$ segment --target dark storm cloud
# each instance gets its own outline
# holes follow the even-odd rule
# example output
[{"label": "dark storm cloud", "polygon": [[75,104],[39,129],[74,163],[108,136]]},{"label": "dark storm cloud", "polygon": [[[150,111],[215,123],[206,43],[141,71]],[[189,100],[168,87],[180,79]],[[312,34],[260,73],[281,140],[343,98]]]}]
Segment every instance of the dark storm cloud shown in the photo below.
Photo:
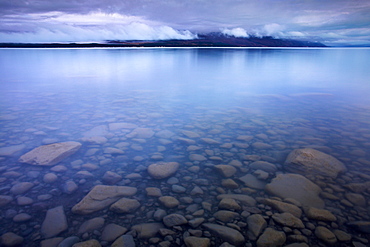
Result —
[{"label": "dark storm cloud", "polygon": [[84,41],[80,39],[98,40],[102,39],[141,39],[192,38],[197,32],[222,31],[231,35],[270,35],[278,37],[298,37],[304,39],[317,39],[333,43],[347,41],[353,43],[370,43],[370,2],[361,0],[229,0],[127,0],[123,1],[113,0],[63,0],[37,0],[33,1],[17,0],[10,1],[0,0],[0,41],[29,40],[33,41],[49,39],[67,41]]}]

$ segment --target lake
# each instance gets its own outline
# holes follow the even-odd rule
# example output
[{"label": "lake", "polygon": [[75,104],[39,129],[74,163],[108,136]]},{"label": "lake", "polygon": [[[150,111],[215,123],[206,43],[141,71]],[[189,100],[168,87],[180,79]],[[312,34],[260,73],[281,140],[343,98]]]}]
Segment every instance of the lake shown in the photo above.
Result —
[{"label": "lake", "polygon": [[0,228],[0,235],[5,246],[71,246],[76,242],[89,241],[91,246],[140,246],[218,246],[226,242],[238,246],[279,246],[297,243],[306,243],[298,246],[368,246],[370,238],[370,49],[340,48],[308,49],[180,48],[127,49],[0,49]]}]

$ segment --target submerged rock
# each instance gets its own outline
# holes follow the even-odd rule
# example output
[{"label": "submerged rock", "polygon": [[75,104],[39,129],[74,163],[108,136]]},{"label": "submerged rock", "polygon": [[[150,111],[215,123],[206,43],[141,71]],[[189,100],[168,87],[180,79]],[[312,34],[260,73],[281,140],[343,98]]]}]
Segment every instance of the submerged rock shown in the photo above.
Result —
[{"label": "submerged rock", "polygon": [[155,133],[152,129],[148,128],[136,128],[130,133],[126,135],[128,138],[132,138],[147,139],[151,138]]},{"label": "submerged rock", "polygon": [[185,217],[179,214],[177,214],[173,213],[175,214],[170,214],[166,216],[163,218],[163,222],[167,227],[171,227],[181,225],[188,223],[188,222]]},{"label": "submerged rock", "polygon": [[30,182],[22,182],[18,183],[12,186],[12,188],[10,190],[11,193],[17,195],[22,194],[26,192],[32,188],[35,184]]},{"label": "submerged rock", "polygon": [[303,176],[298,174],[280,174],[270,182],[272,183],[266,185],[265,190],[269,193],[278,196],[282,198],[292,198],[296,200],[305,206],[310,206],[318,208],[323,208],[325,204],[323,200],[319,196],[320,192],[322,191],[321,188]]},{"label": "submerged rock", "polygon": [[245,239],[243,235],[238,231],[229,227],[219,225],[210,223],[208,223],[201,225],[203,226],[225,241],[231,243],[229,244],[238,245],[242,245],[245,241]]},{"label": "submerged rock", "polygon": [[237,170],[234,166],[228,165],[215,165],[214,168],[224,177],[229,178],[227,177],[232,177],[237,171]]},{"label": "submerged rock", "polygon": [[68,141],[70,142],[64,142],[45,145],[38,147],[25,154],[20,157],[19,162],[34,165],[46,166],[50,166],[54,165],[58,163],[69,156],[73,154],[80,148],[82,144],[78,142]]},{"label": "submerged rock", "polygon": [[108,126],[110,131],[114,131],[124,129],[134,129],[138,127],[136,124],[123,122],[120,122],[116,123],[110,123]]},{"label": "submerged rock", "polygon": [[265,188],[266,183],[265,182],[260,180],[253,175],[251,174],[247,174],[239,178],[238,179],[242,182],[248,187],[256,189],[260,189],[260,190]]},{"label": "submerged rock", "polygon": [[272,217],[274,221],[280,224],[288,227],[297,228],[304,228],[304,224],[303,223],[300,219],[289,213],[280,213],[282,214],[275,213]]},{"label": "submerged rock", "polygon": [[92,240],[89,240],[82,242],[74,244],[73,247],[101,247],[100,243],[96,240],[94,239],[90,239]]},{"label": "submerged rock", "polygon": [[136,209],[140,207],[140,202],[135,199],[123,198],[111,205],[110,210],[111,210],[117,213],[133,213]]},{"label": "submerged rock", "polygon": [[191,236],[189,237],[184,238],[185,245],[188,247],[206,247],[210,246],[210,239],[206,238],[204,238]]},{"label": "submerged rock", "polygon": [[318,226],[317,228],[316,226],[315,233],[316,237],[323,241],[324,242],[331,245],[336,243],[337,241],[337,239],[334,233],[327,228],[322,226]]},{"label": "submerged rock", "polygon": [[255,206],[256,204],[256,200],[252,197],[247,195],[241,194],[220,194],[222,195],[218,195],[217,198],[219,200],[221,200],[225,198],[229,198],[234,199],[238,201],[247,206]]},{"label": "submerged rock", "polygon": [[276,164],[275,166],[274,164],[264,161],[256,161],[252,163],[248,166],[252,169],[258,170],[258,169],[271,173],[275,173],[277,170]]},{"label": "submerged rock", "polygon": [[216,219],[226,223],[226,222],[230,222],[234,220],[235,218],[239,217],[239,215],[238,213],[226,210],[219,210],[213,215]]},{"label": "submerged rock", "polygon": [[134,247],[136,246],[134,240],[133,236],[131,235],[122,235],[122,236],[116,239],[111,246],[112,247]]},{"label": "submerged rock", "polygon": [[97,230],[103,227],[104,223],[105,223],[105,219],[101,217],[97,217],[86,221],[81,225],[78,231],[78,234],[82,234],[87,232],[91,232],[95,230]]},{"label": "submerged rock", "polygon": [[100,210],[109,206],[121,198],[125,196],[131,196],[137,193],[137,189],[133,187],[123,186],[116,186],[96,185],[81,201],[72,208],[72,212],[78,214],[89,214]]},{"label": "submerged rock", "polygon": [[346,193],[345,196],[347,199],[349,201],[355,205],[359,206],[364,207],[366,206],[367,202],[364,196],[360,194],[352,193]]},{"label": "submerged rock", "polygon": [[8,204],[13,201],[13,197],[12,196],[4,195],[0,195],[0,207],[4,206]]},{"label": "submerged rock", "polygon": [[16,246],[21,245],[24,239],[20,236],[12,232],[7,232],[2,235],[1,234],[0,240],[1,246]]},{"label": "submerged rock", "polygon": [[116,224],[111,223],[113,224],[110,224],[106,225],[103,231],[101,236],[101,240],[106,241],[113,241],[119,237],[120,236],[127,232],[127,228],[124,227]]},{"label": "submerged rock", "polygon": [[142,224],[135,225],[131,228],[134,230],[138,233],[138,238],[145,239],[153,237],[158,233],[161,228],[164,228],[164,225],[160,223],[144,223]]},{"label": "submerged rock", "polygon": [[266,227],[267,225],[267,223],[263,216],[259,214],[253,214],[247,218],[248,228],[248,233],[247,231],[248,237],[252,240],[256,240],[258,237]]},{"label": "submerged rock", "polygon": [[172,208],[177,207],[180,203],[175,197],[169,196],[162,196],[157,200],[159,200],[161,204],[162,204],[166,207],[168,208]]},{"label": "submerged rock", "polygon": [[22,150],[27,146],[23,144],[19,144],[21,145],[16,145],[5,147],[0,148],[0,156],[11,156],[16,153],[21,151]]},{"label": "submerged rock", "polygon": [[178,170],[180,166],[179,163],[175,162],[159,162],[161,163],[157,163],[149,165],[148,170],[149,175],[153,178],[156,179],[161,179],[169,177],[173,175]]},{"label": "submerged rock", "polygon": [[332,156],[308,147],[303,149],[297,149],[292,151],[288,156],[285,162],[284,166],[286,170],[294,173],[298,173],[303,175],[310,174],[326,176],[332,178],[336,178],[338,174],[346,171],[346,168],[344,164]]},{"label": "submerged rock", "polygon": [[284,232],[275,230],[271,228],[267,228],[259,238],[257,241],[257,247],[274,247],[281,246],[285,243],[286,239],[286,236]]},{"label": "submerged rock", "polygon": [[323,209],[318,209],[313,207],[309,207],[305,209],[305,213],[308,218],[311,219],[319,220],[324,221],[336,221],[337,219],[330,211]]},{"label": "submerged rock", "polygon": [[65,215],[63,206],[58,206],[47,211],[46,216],[42,224],[41,228],[41,232],[44,237],[47,238],[55,237],[56,236],[60,233],[64,231],[68,228],[67,219]]}]

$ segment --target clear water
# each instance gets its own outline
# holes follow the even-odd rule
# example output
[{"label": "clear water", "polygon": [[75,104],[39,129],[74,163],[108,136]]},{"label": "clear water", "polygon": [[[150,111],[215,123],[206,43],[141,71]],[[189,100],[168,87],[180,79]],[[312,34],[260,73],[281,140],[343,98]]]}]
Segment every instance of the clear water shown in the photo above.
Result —
[{"label": "clear water", "polygon": [[[338,177],[336,181],[318,181],[323,190],[335,194],[325,183],[332,183],[343,187],[349,183],[366,183],[370,175],[370,49],[1,49],[0,57],[0,149],[23,144],[25,148],[0,158],[0,195],[12,195],[14,200],[1,208],[1,219],[0,234],[11,231],[38,245],[43,238],[39,229],[47,210],[63,204],[70,229],[57,236],[66,237],[76,235],[79,227],[83,221],[103,215],[107,218],[105,224],[113,223],[120,224],[129,229],[132,225],[152,221],[150,213],[160,206],[156,198],[147,198],[144,187],[157,187],[162,189],[162,193],[179,198],[190,195],[173,193],[166,181],[151,180],[146,171],[146,166],[159,161],[176,161],[182,165],[176,175],[189,194],[195,179],[204,178],[210,182],[203,195],[194,196],[195,204],[205,200],[216,207],[218,203],[216,196],[223,177],[211,168],[215,164],[227,164],[233,160],[243,161],[245,167],[234,178],[247,173],[250,160],[244,159],[245,155],[255,155],[278,166],[281,173],[286,155],[295,148],[312,147],[331,155],[342,161],[348,167],[348,172]],[[77,153],[59,163],[68,169],[63,172],[55,172],[58,177],[54,183],[44,183],[43,176],[51,171],[51,167],[40,167],[22,164],[17,161],[21,155],[41,145],[66,141],[80,141],[86,132],[96,127],[120,122],[133,123],[140,127],[149,128],[156,133],[167,129],[175,134],[165,141],[155,135],[147,139],[128,138],[131,129],[122,129],[104,134],[108,141],[101,145],[82,142],[83,146]],[[75,215],[70,210],[94,185],[104,183],[102,177],[107,170],[121,175],[123,179],[115,185],[137,186],[142,209],[130,215],[119,215],[103,210],[88,216]],[[327,206],[332,208],[341,207],[346,220],[369,220],[369,189],[360,193],[367,201],[366,206],[352,208],[342,205],[337,201],[325,200]],[[34,200],[30,205],[21,206],[9,191],[12,186],[19,182],[32,182],[36,186],[23,195]],[[216,145],[204,143],[198,138],[193,138],[195,144],[190,144],[177,139],[185,137],[182,130],[197,132],[201,138],[211,138],[221,143]],[[236,143],[239,135],[250,135],[254,138],[247,142],[249,147],[234,146],[230,148],[220,147],[226,143]],[[31,220],[15,223],[9,215],[10,209],[32,215]],[[66,180],[74,180],[79,188],[71,195],[65,194],[62,188]],[[339,228],[350,233],[355,237],[366,238],[364,234],[337,222]],[[118,146],[125,154],[109,154],[103,152],[106,147]],[[207,161],[190,161],[189,156],[192,152],[208,157]],[[140,173],[140,179],[124,179],[131,173]],[[38,195],[51,195],[53,199],[39,200]],[[189,172],[188,168],[194,165],[199,167],[199,172]],[[98,169],[89,169],[82,165],[89,163],[96,165]],[[255,142],[269,144],[262,148],[254,147]],[[89,234],[87,238],[100,239],[96,232]],[[268,196],[262,191],[256,191],[252,196]],[[137,246],[145,246],[145,240],[136,239]],[[200,150],[188,151],[190,145],[199,146]],[[81,175],[77,173],[88,170],[92,176]],[[315,244],[319,241],[313,236],[308,243]],[[85,154],[93,149],[97,151],[91,155]],[[183,212],[182,208],[167,212]],[[337,192],[338,196],[344,196],[344,192]],[[270,176],[267,182],[274,178]]]}]

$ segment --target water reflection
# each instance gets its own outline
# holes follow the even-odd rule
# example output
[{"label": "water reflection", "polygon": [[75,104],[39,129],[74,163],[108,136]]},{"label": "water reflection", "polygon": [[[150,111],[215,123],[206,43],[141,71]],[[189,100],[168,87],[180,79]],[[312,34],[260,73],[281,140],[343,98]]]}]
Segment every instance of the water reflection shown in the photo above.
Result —
[{"label": "water reflection", "polygon": [[[167,237],[155,230],[149,237],[151,243],[182,245],[188,235],[195,234],[213,241],[215,247],[230,238],[221,235],[217,226],[225,225],[227,232],[238,231],[236,243],[255,245],[263,230],[252,238],[247,238],[252,230],[245,222],[254,217],[268,220],[265,224],[286,237],[285,244],[302,241],[314,245],[327,243],[316,232],[323,226],[333,232],[339,229],[346,234],[346,240],[335,238],[339,246],[369,241],[365,225],[370,223],[368,181],[370,177],[369,148],[370,127],[369,88],[369,50],[306,49],[57,49],[0,50],[0,177],[1,219],[3,223],[0,234],[10,231],[25,238],[23,243],[32,243],[37,246],[51,236],[64,238],[77,236],[78,240],[97,239],[107,246],[115,240],[103,237],[113,224],[126,228],[138,246],[148,246],[148,240],[141,235],[142,224],[156,224],[174,232]],[[348,170],[333,178],[314,172],[306,172],[288,176],[285,162],[288,154],[294,149],[312,148],[333,156],[345,165]],[[128,195],[141,210],[118,213],[129,209],[103,207],[86,216],[73,209],[98,184],[136,187],[135,195]],[[17,158],[33,149],[47,144],[67,141],[81,142],[82,146],[77,152],[54,166],[46,167],[21,164]],[[289,227],[280,221],[279,201],[276,196],[295,209],[296,221],[303,221],[303,228]],[[47,210],[58,210],[59,219],[66,217],[65,231],[44,234]],[[158,162],[178,162],[177,170],[163,180],[156,180],[147,167]],[[288,199],[275,183],[278,176],[288,183],[298,180],[290,189],[296,189],[303,198]],[[312,199],[319,201],[314,207],[324,207],[330,220],[319,220],[301,205]],[[172,228],[159,215],[184,215],[188,223]],[[308,179],[315,183],[315,196],[301,191]],[[100,222],[101,227],[90,231],[83,228],[91,220]],[[231,198],[233,209],[220,202],[226,197]],[[30,184],[34,187],[15,193],[18,187],[24,188]],[[172,207],[168,200],[180,204]],[[364,220],[365,226],[355,223]]]}]

